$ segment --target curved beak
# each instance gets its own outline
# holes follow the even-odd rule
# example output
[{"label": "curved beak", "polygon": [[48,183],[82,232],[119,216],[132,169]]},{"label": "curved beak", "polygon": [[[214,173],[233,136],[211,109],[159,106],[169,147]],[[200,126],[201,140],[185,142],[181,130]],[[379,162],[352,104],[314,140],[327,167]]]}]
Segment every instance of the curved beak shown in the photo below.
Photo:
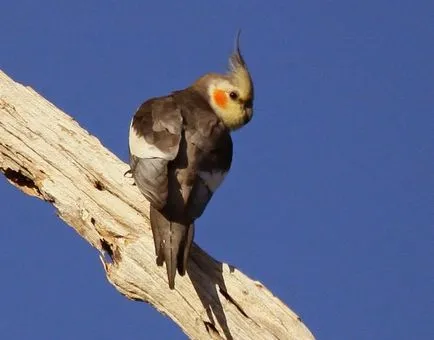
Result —
[{"label": "curved beak", "polygon": [[244,119],[244,124],[246,124],[252,119],[253,113],[253,109],[250,107],[246,107],[244,111],[245,112]]}]

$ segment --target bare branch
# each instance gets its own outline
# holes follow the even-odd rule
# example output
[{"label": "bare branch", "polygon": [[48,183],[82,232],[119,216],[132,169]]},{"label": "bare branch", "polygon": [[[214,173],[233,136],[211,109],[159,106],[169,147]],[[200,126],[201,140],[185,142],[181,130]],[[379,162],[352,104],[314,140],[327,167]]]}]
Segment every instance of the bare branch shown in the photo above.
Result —
[{"label": "bare branch", "polygon": [[27,194],[37,197],[51,203],[57,210],[60,217],[103,254],[101,259],[109,281],[127,298],[148,302],[175,321],[189,337],[195,339],[313,339],[313,335],[295,314],[259,282],[252,280],[233,267],[216,261],[198,247],[194,246],[186,277],[177,277],[176,288],[173,292],[168,288],[165,269],[156,265],[151,231],[148,218],[149,208],[148,203],[133,184],[132,179],[123,176],[129,167],[101,145],[99,141],[82,128],[71,118],[30,88],[16,83],[0,71],[0,170],[11,183]]}]

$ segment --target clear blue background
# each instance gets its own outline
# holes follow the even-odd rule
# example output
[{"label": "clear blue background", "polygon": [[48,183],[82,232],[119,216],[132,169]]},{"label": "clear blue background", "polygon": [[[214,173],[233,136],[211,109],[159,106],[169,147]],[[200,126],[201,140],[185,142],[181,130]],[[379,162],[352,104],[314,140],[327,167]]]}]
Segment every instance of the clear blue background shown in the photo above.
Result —
[{"label": "clear blue background", "polygon": [[[128,123],[135,109],[145,99],[185,87],[205,72],[225,70],[237,28],[243,28],[242,48],[256,84],[255,118],[246,128],[235,134],[235,156],[232,171],[198,224],[196,242],[218,259],[230,262],[252,277],[261,281],[300,315],[318,339],[434,339],[434,5],[433,1],[258,1],[47,1],[5,0],[0,5],[0,68],[16,80],[32,87],[68,113],[122,159],[127,160]],[[121,339],[185,339],[177,326],[146,304],[125,300],[106,280],[96,252],[57,218],[52,206],[24,195],[0,178],[0,246],[1,268],[0,291],[0,339]]]}]

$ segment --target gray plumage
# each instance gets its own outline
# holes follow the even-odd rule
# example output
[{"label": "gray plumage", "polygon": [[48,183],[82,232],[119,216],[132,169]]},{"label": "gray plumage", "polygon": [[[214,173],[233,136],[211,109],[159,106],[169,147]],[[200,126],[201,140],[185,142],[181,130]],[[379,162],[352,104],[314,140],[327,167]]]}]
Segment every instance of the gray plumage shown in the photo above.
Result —
[{"label": "gray plumage", "polygon": [[142,193],[150,202],[150,217],[155,246],[157,264],[162,266],[165,262],[170,289],[174,289],[176,270],[183,276],[186,271],[189,253],[194,236],[195,220],[202,215],[213,194],[224,179],[231,165],[232,157],[232,143],[230,132],[243,126],[251,120],[253,112],[254,89],[252,79],[240,51],[238,34],[235,50],[229,61],[229,73],[224,75],[209,73],[197,80],[192,86],[164,97],[154,98],[143,103],[136,112],[131,123],[129,136],[130,166],[135,182]]},{"label": "gray plumage", "polygon": [[193,88],[189,88],[164,97],[151,99],[142,104],[132,120],[130,135],[130,164],[133,176],[138,187],[151,204],[150,214],[158,265],[166,264],[170,288],[174,289],[174,280],[177,268],[181,275],[185,274],[189,252],[194,235],[194,220],[201,216],[219,183],[230,168],[232,157],[232,142],[229,131],[211,108],[203,94]]}]

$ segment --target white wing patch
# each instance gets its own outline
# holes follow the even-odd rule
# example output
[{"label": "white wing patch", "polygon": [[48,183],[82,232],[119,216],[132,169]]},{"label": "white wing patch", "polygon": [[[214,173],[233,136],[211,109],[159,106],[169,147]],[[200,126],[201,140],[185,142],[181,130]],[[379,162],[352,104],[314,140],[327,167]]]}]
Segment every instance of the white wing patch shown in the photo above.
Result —
[{"label": "white wing patch", "polygon": [[200,178],[201,178],[210,191],[214,193],[216,190],[220,185],[224,179],[227,173],[227,171],[216,171],[208,172],[202,171],[198,173]]},{"label": "white wing patch", "polygon": [[139,136],[136,132],[136,130],[132,127],[133,119],[130,124],[129,139],[129,146],[131,154],[137,157],[146,159],[153,158],[158,158],[167,159],[168,155],[153,145],[146,142],[145,138],[143,136]]}]

